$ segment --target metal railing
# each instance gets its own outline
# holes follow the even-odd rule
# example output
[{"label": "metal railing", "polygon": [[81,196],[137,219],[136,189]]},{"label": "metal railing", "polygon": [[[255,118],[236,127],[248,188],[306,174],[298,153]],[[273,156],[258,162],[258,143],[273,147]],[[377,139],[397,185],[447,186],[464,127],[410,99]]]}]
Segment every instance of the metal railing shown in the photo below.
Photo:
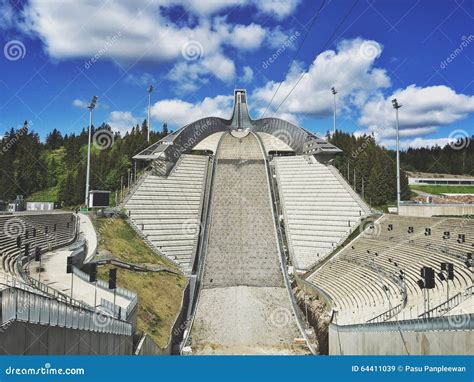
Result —
[{"label": "metal railing", "polygon": [[[124,298],[130,301],[129,305],[125,309],[127,319],[134,310],[138,303],[138,298],[137,294],[131,291],[121,287],[117,287],[115,290],[116,295]],[[82,280],[89,283],[89,276],[88,274],[73,266],[72,269],[74,274]],[[103,280],[97,279],[96,283],[97,287],[112,293],[114,292],[108,288],[108,283]]]},{"label": "metal railing", "polygon": [[337,330],[341,332],[364,331],[370,332],[411,331],[425,331],[460,330],[474,330],[474,314],[461,314],[459,315],[455,315],[432,318],[426,318],[397,321],[391,321],[379,323],[370,323],[347,325],[342,325],[330,324]]},{"label": "metal railing", "polygon": [[13,287],[0,291],[0,296],[2,312],[1,321],[2,324],[13,321],[20,321],[29,323],[63,327],[73,329],[84,330],[96,332],[130,336],[132,333],[132,325],[127,322],[113,318],[98,311],[81,308],[26,290]]},{"label": "metal railing", "polygon": [[405,304],[401,303],[396,306],[368,320],[367,323],[373,323],[384,322],[399,314],[402,310],[404,307],[404,305]]}]

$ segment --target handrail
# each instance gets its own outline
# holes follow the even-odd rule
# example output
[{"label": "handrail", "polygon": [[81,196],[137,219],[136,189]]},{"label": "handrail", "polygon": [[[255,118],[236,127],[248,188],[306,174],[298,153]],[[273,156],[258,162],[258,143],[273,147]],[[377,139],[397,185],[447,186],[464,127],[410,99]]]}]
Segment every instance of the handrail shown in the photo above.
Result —
[{"label": "handrail", "polygon": [[130,336],[132,333],[132,326],[130,323],[120,320],[108,315],[104,318],[104,313],[96,310],[90,310],[87,308],[74,306],[34,292],[14,287],[11,287],[0,291],[0,298],[2,309],[1,323],[5,323],[11,321],[22,321],[34,324],[40,324],[52,326],[60,326],[73,329],[84,330]]},{"label": "handrail", "polygon": [[361,208],[363,210],[367,213],[365,214],[368,215],[372,214],[372,210],[371,208],[362,198],[357,192],[343,176],[337,168],[330,164],[328,164],[327,167],[334,176],[340,181],[342,186],[348,191]]},{"label": "handrail", "polygon": [[217,155],[225,134],[222,134],[219,140],[212,163],[211,175],[210,177],[209,192],[206,203],[207,204],[206,209],[204,231],[201,238],[201,244],[199,248],[198,260],[195,274],[194,295],[192,296],[190,291],[190,305],[188,308],[188,316],[185,322],[185,327],[183,335],[183,339],[180,345],[180,353],[181,353],[189,338],[193,326],[199,300],[201,289],[201,282],[204,271],[207,248],[209,237],[209,230],[212,220],[212,212],[213,186],[217,170],[218,159]]},{"label": "handrail", "polygon": [[433,313],[438,313],[439,316],[441,316],[447,312],[451,310],[462,302],[463,302],[463,297],[461,292],[458,292],[458,293],[448,299],[442,303],[419,315],[420,318],[431,317]]},{"label": "handrail", "polygon": [[[33,287],[57,300],[62,301],[70,305],[81,308],[93,309],[91,306],[83,302],[84,301],[77,300],[51,287],[32,277],[24,271],[24,265],[28,263],[34,257],[30,256],[26,257],[20,255],[16,264],[18,273],[25,282]],[[78,235],[78,231],[79,225],[77,224],[78,218],[74,213],[75,234],[72,240],[66,244],[53,247],[51,249],[55,249],[68,246],[75,241]]]},{"label": "handrail", "polygon": [[408,320],[394,321],[387,321],[379,323],[368,323],[344,325],[338,325],[331,322],[331,326],[335,327],[338,331],[346,332],[359,331],[380,332],[393,331],[421,331],[444,330],[474,330],[474,314],[463,314],[446,316],[431,318],[421,318]]},{"label": "handrail", "polygon": [[301,318],[301,313],[295,297],[292,291],[288,273],[288,267],[286,255],[283,249],[283,246],[285,242],[279,217],[278,205],[279,200],[277,195],[278,185],[276,184],[271,171],[268,156],[261,139],[257,134],[254,134],[258,142],[264,158],[264,164],[266,169],[267,181],[267,185],[269,193],[271,208],[277,243],[278,251],[280,255],[280,265],[289,299],[296,321],[298,328],[305,341],[308,348],[313,355],[316,355],[316,351],[311,344],[305,330],[305,326]]},{"label": "handrail", "polygon": [[401,303],[396,306],[368,320],[367,323],[371,323],[382,322],[386,321],[400,313],[404,307],[404,303]]},{"label": "handrail", "polygon": [[[130,313],[134,310],[138,303],[138,297],[136,293],[120,287],[115,288],[115,293],[119,296],[124,298],[130,301],[130,302],[125,310],[126,312],[127,318],[129,318]],[[74,266],[72,268],[73,274],[80,278],[80,279],[89,283],[89,275],[81,270]],[[97,287],[98,287],[104,290],[111,291],[108,287],[108,283],[103,280],[97,279]]]}]

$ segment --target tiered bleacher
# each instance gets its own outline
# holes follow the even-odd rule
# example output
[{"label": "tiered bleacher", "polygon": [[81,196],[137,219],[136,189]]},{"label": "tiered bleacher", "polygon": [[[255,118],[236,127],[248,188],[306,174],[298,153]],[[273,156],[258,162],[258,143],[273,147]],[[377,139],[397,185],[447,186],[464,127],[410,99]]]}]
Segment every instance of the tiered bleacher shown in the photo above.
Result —
[{"label": "tiered bleacher", "polygon": [[76,224],[73,214],[69,213],[55,213],[49,214],[44,213],[40,214],[26,214],[4,215],[0,215],[0,272],[4,272],[12,274],[17,274],[17,262],[20,255],[33,257],[38,246],[43,254],[52,249],[66,245],[74,240],[76,232]]},{"label": "tiered bleacher", "polygon": [[294,264],[297,269],[307,270],[322,260],[344,241],[359,224],[362,218],[370,214],[370,208],[364,203],[339,174],[335,168],[320,163],[312,156],[293,156],[291,157],[278,157],[274,159],[276,172],[290,253]]},{"label": "tiered bleacher", "polygon": [[[308,280],[326,293],[332,301],[332,305],[337,311],[337,324],[347,324],[369,322],[379,322],[389,320],[439,316],[448,314],[458,305],[472,297],[472,275],[470,258],[474,249],[474,220],[459,218],[421,218],[385,215],[373,224],[369,224],[360,236],[349,244],[333,258],[309,276]],[[420,288],[421,267],[432,267],[435,273],[435,287],[429,290]],[[452,280],[448,280],[447,273],[442,271],[442,263],[452,263],[454,271]]]},{"label": "tiered bleacher", "polygon": [[180,158],[174,169],[167,177],[148,174],[144,180],[126,203],[125,207],[129,212],[129,217],[137,229],[164,255],[176,263],[187,273],[191,272],[199,236],[202,205],[209,161],[209,157],[205,156],[184,154]]},{"label": "tiered bleacher", "polygon": [[[99,334],[106,333],[121,336],[121,343],[109,350],[91,346],[91,342],[65,344],[67,348],[78,352],[108,354],[130,354],[132,327],[131,323],[113,317],[81,301],[76,300],[48,285],[31,278],[23,267],[28,261],[34,261],[37,249],[43,254],[71,243],[77,238],[77,218],[71,213],[57,212],[53,213],[23,213],[0,215],[0,334],[5,341],[12,341],[8,328],[16,323],[28,326],[16,327],[19,333],[23,330],[34,332],[34,328],[27,325],[42,325],[46,327],[25,346],[22,342],[2,344],[0,354],[41,354],[50,352],[61,351],[47,348],[42,341],[50,327],[62,328],[60,330],[85,330]],[[103,341],[108,337],[101,337]]]}]

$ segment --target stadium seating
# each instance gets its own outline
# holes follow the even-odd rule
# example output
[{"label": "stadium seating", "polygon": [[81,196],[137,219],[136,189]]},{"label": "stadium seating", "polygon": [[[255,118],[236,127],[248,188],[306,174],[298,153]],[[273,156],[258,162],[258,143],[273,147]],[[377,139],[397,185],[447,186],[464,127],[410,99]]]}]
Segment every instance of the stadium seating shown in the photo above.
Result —
[{"label": "stadium seating", "polygon": [[[449,298],[458,293],[463,294],[468,287],[472,286],[472,273],[466,263],[468,254],[474,250],[474,220],[458,218],[422,218],[385,215],[374,223],[369,224],[360,236],[349,244],[332,259],[308,277],[308,280],[324,291],[331,297],[333,305],[338,311],[338,323],[346,324],[367,322],[390,309],[400,305],[399,319],[418,318],[429,308],[424,305],[423,292],[417,283],[421,278],[421,267],[432,267],[436,273],[435,288],[429,291],[430,309],[448,300],[448,284],[449,282]],[[441,280],[437,274],[441,272],[442,262],[454,263],[454,279],[450,281]],[[464,243],[459,237],[460,233],[465,235]],[[431,234],[426,233],[425,228],[431,229]],[[449,232],[449,239],[445,232]]]},{"label": "stadium seating", "polygon": [[125,206],[133,223],[158,250],[181,267],[186,273],[190,273],[193,266],[192,262],[196,251],[200,229],[202,202],[206,180],[209,159],[207,156],[191,155],[186,154],[181,156],[175,167],[168,177],[148,175],[129,199]]},{"label": "stadium seating", "polygon": [[282,205],[290,252],[295,268],[306,270],[322,260],[336,248],[359,224],[362,218],[370,214],[370,209],[349,186],[332,166],[327,166],[320,163],[312,156],[295,156],[291,157],[278,157],[274,159],[277,178]]},{"label": "stadium seating", "polygon": [[[17,262],[19,255],[24,255],[26,246],[28,243],[30,256],[34,255],[35,248],[39,247],[43,253],[57,247],[65,246],[75,238],[75,221],[71,213],[51,213],[29,214],[24,213],[13,215],[4,215],[0,216],[0,272],[15,274],[17,273]],[[20,246],[19,248],[17,240],[18,234],[21,238]],[[33,234],[36,229],[36,235]]]}]

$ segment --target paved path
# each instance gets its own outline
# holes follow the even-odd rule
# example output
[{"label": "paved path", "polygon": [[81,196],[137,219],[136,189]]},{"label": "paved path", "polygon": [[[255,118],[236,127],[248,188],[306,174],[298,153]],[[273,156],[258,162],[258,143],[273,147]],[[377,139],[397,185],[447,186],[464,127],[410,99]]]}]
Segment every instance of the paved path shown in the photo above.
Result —
[{"label": "paved path", "polygon": [[91,220],[88,215],[82,213],[78,214],[80,221],[80,233],[83,234],[87,241],[88,247],[88,252],[86,256],[85,263],[89,262],[94,255],[95,249],[96,251],[98,241],[96,233],[93,225]]},{"label": "paved path", "polygon": [[[40,281],[61,292],[70,295],[71,289],[71,279],[72,275],[66,273],[66,269],[67,257],[72,253],[67,249],[59,249],[42,255],[42,265],[43,271],[41,275]],[[83,301],[88,304],[93,306],[95,297],[95,286],[85,281],[74,275],[73,286],[73,298],[79,300]],[[96,302],[99,306],[102,297],[110,302],[114,302],[114,296],[113,292],[99,288],[97,288],[97,298]],[[31,277],[39,280],[38,266],[38,262],[33,261],[28,265]],[[124,308],[128,307],[129,300],[116,295],[116,304]]]}]

